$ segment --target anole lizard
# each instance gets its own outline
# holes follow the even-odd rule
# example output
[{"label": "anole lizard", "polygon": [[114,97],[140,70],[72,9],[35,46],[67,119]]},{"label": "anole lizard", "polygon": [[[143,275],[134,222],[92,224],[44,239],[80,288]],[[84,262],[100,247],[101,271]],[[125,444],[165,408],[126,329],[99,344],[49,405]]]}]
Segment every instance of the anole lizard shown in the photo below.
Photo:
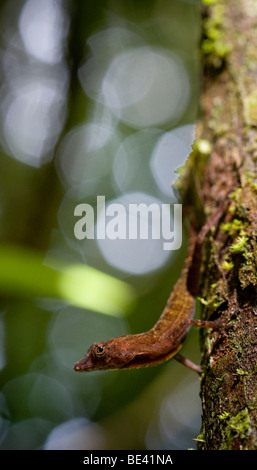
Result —
[{"label": "anole lizard", "polygon": [[193,232],[190,237],[188,253],[181,275],[173,289],[162,314],[154,326],[149,330],[143,333],[126,335],[117,337],[97,343],[92,344],[83,358],[74,365],[74,371],[87,372],[98,370],[107,370],[141,368],[158,364],[163,362],[173,357],[183,364],[201,374],[201,368],[190,361],[182,357],[178,352],[182,346],[183,342],[190,327],[193,326],[216,328],[220,326],[220,320],[210,321],[193,320],[197,279],[198,279],[200,263],[198,258],[201,251],[204,238],[210,228],[222,215],[224,209],[219,210],[212,220],[202,228],[198,236]]}]

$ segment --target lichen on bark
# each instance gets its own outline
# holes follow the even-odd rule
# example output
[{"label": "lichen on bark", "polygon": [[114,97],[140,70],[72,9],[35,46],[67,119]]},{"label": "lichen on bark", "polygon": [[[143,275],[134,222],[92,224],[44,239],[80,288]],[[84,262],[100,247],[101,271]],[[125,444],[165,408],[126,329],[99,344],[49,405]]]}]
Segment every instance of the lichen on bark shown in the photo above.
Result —
[{"label": "lichen on bark", "polygon": [[201,104],[201,119],[198,125],[197,138],[210,144],[210,153],[201,164],[188,165],[187,169],[190,173],[188,192],[183,194],[187,204],[194,194],[195,213],[199,214],[200,199],[207,223],[218,208],[224,205],[224,213],[216,226],[211,228],[206,238],[202,268],[202,280],[199,294],[203,319],[222,317],[226,325],[220,331],[202,330],[201,337],[203,375],[201,380],[202,420],[201,436],[198,440],[198,448],[204,450],[235,449],[257,449],[257,241],[257,51],[257,6],[255,0],[204,0],[202,53],[204,65]]}]

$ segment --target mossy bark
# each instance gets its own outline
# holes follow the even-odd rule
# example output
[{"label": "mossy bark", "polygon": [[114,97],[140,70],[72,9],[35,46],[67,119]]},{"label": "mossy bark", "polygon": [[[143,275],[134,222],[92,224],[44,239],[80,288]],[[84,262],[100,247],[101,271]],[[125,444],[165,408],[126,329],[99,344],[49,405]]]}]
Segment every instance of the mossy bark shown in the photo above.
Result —
[{"label": "mossy bark", "polygon": [[[243,449],[257,449],[257,7],[256,0],[205,0],[204,8],[202,49],[204,60],[203,87],[201,105],[202,114],[198,129],[198,154],[194,156],[195,166],[191,166],[191,176],[194,180],[194,188],[198,193],[197,201],[201,200],[207,222],[219,208],[224,207],[222,216],[217,225],[210,229],[205,241],[202,269],[203,274],[199,295],[202,306],[202,317],[207,320],[221,316],[225,320],[224,328],[219,331],[203,330],[201,334],[203,376],[201,382],[202,414],[202,430],[197,442],[200,450]],[[201,152],[203,140],[209,142],[211,151],[208,156]]]}]

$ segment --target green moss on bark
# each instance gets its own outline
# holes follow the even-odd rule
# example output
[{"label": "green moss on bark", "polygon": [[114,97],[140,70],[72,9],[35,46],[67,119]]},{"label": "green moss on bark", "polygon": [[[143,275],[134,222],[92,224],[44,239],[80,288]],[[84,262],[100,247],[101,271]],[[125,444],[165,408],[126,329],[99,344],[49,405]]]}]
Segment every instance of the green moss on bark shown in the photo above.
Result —
[{"label": "green moss on bark", "polygon": [[[198,449],[257,449],[257,375],[256,371],[257,339],[257,191],[257,54],[252,45],[257,43],[257,10],[254,0],[204,0],[204,38],[203,47],[205,54],[205,62],[202,101],[203,119],[199,126],[198,138],[210,142],[211,151],[195,178],[199,182],[195,186],[200,190],[198,194],[207,222],[222,204],[227,201],[222,218],[208,234],[205,242],[202,283],[199,295],[202,306],[202,318],[207,319],[222,316],[225,326],[219,331],[206,331],[201,334],[201,344],[203,355],[202,366],[204,370],[201,383],[201,394],[203,406],[201,438],[198,442]],[[217,59],[215,40],[230,45],[225,54]]]}]

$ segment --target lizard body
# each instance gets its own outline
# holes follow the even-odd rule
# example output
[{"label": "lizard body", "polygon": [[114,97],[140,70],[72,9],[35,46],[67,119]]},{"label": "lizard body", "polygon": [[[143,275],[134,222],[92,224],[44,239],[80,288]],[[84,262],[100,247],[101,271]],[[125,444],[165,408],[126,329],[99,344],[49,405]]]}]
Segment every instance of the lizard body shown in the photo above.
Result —
[{"label": "lizard body", "polygon": [[195,285],[199,273],[194,272],[199,270],[199,266],[194,266],[194,271],[192,274],[192,260],[197,244],[197,235],[193,232],[191,233],[187,257],[180,277],[174,287],[163,311],[160,317],[154,326],[149,330],[143,333],[120,336],[104,341],[92,344],[83,358],[75,364],[74,371],[87,372],[98,370],[128,369],[145,367],[161,363],[177,355],[177,359],[189,367],[194,369],[200,373],[200,368],[194,365],[177,354],[181,347],[188,331],[192,325],[210,327],[215,322],[202,322],[199,320],[192,320],[194,313],[195,298],[188,286],[189,271]]}]

